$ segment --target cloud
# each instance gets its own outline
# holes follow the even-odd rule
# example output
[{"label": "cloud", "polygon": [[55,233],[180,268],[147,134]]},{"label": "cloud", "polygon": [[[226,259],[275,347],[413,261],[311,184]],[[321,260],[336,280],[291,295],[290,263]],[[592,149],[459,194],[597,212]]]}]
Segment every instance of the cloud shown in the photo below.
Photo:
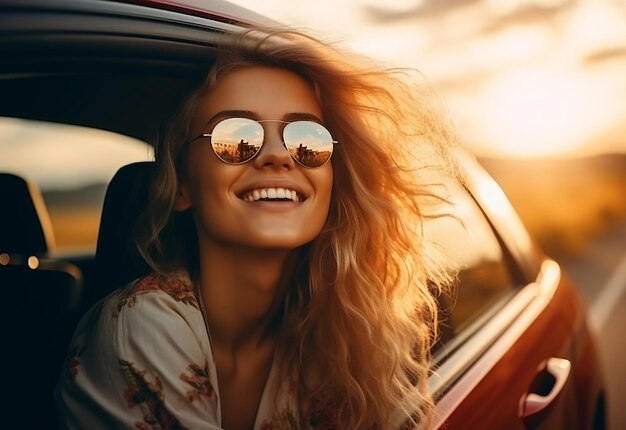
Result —
[{"label": "cloud", "polygon": [[[595,65],[599,63],[604,63],[609,61],[618,60],[626,60],[626,45],[622,47],[610,48],[596,51],[584,57],[583,62],[586,65]],[[626,69],[624,73],[626,74]]]},{"label": "cloud", "polygon": [[422,1],[416,0],[414,6],[408,6],[401,9],[395,7],[368,4],[364,5],[362,9],[366,17],[374,24],[390,24],[400,21],[412,20],[416,18],[431,18],[434,16],[446,14],[455,9],[468,7],[482,0],[432,0]]},{"label": "cloud", "polygon": [[569,0],[561,4],[555,5],[520,4],[510,11],[504,11],[504,13],[497,13],[497,10],[491,9],[491,19],[487,20],[483,29],[483,33],[496,33],[500,31],[505,30],[513,26],[534,24],[555,25],[554,21],[561,13],[574,7],[575,1]]}]

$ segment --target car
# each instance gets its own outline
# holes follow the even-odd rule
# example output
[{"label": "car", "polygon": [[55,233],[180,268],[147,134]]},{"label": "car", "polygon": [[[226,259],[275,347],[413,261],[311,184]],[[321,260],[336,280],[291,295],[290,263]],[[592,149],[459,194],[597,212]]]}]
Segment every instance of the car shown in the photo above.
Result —
[{"label": "car", "polygon": [[[221,33],[235,30],[246,23],[272,23],[270,19],[223,1],[136,0],[132,1],[84,0],[0,0],[0,161],[0,200],[0,282],[6,292],[3,319],[6,335],[8,396],[3,417],[23,428],[56,428],[52,391],[70,335],[83,310],[104,295],[108,280],[128,280],[143,267],[139,257],[116,247],[129,236],[116,222],[124,223],[130,212],[115,212],[116,188],[137,212],[141,203],[141,190],[128,189],[135,179],[118,179],[136,169],[136,160],[144,171],[161,126],[184,96],[202,80],[212,60]],[[424,239],[437,243],[448,258],[441,263],[457,274],[455,287],[439,296],[442,315],[440,325],[441,337],[433,350],[432,373],[428,381],[437,405],[431,428],[458,429],[603,429],[607,405],[603,380],[592,335],[588,329],[584,302],[559,264],[545,255],[526,230],[498,184],[466,150],[455,152],[462,175],[448,177],[446,202],[432,208],[424,227]],[[91,173],[106,160],[109,170],[98,177],[106,184],[71,193],[85,183],[77,172]],[[42,148],[53,138],[68,141],[80,137],[71,152]],[[84,224],[93,228],[85,241],[73,241]],[[112,142],[96,144],[95,129]],[[54,249],[51,231],[64,238]],[[49,178],[58,178],[57,191],[50,191]],[[127,154],[111,160],[110,154],[116,151]],[[109,195],[104,203],[105,186],[110,181]],[[20,195],[8,191],[20,187]]]}]

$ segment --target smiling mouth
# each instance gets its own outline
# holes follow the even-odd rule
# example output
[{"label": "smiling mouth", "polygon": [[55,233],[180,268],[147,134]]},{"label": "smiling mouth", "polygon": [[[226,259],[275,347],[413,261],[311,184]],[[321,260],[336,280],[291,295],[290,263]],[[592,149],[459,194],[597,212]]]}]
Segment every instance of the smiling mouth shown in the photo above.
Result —
[{"label": "smiling mouth", "polygon": [[284,188],[262,188],[249,191],[241,196],[244,201],[253,202],[260,201],[283,202],[299,202],[304,201],[304,198],[295,190]]}]

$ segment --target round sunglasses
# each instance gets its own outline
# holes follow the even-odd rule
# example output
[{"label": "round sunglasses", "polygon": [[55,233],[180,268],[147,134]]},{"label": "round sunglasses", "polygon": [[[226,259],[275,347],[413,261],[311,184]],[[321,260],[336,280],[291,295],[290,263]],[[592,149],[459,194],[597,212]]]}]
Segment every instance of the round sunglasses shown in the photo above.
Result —
[{"label": "round sunglasses", "polygon": [[262,123],[269,122],[281,123],[285,124],[282,131],[283,143],[293,159],[302,166],[309,168],[321,167],[331,159],[334,146],[338,142],[333,139],[329,131],[322,125],[314,121],[300,120],[291,122],[279,120],[256,120],[236,117],[224,119],[218,122],[210,133],[204,133],[194,138],[190,142],[203,138],[210,138],[212,149],[220,160],[228,164],[241,164],[252,160],[260,151],[264,142],[264,131]]}]

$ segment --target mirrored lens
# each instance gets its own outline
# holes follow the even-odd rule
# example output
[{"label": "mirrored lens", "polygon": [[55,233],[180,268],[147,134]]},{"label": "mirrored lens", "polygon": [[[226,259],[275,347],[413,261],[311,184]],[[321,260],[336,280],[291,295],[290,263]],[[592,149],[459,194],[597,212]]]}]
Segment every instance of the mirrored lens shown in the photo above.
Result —
[{"label": "mirrored lens", "polygon": [[288,124],[283,131],[284,142],[293,158],[302,165],[308,167],[319,167],[326,163],[332,156],[333,148],[333,143],[331,134],[325,127],[318,123],[310,121],[297,121]]},{"label": "mirrored lens", "polygon": [[261,124],[253,120],[245,118],[228,118],[220,122],[216,125],[211,133],[211,145],[216,155],[223,161],[230,164],[237,164],[246,162],[253,158],[259,151],[262,145],[264,137],[264,133]]}]

